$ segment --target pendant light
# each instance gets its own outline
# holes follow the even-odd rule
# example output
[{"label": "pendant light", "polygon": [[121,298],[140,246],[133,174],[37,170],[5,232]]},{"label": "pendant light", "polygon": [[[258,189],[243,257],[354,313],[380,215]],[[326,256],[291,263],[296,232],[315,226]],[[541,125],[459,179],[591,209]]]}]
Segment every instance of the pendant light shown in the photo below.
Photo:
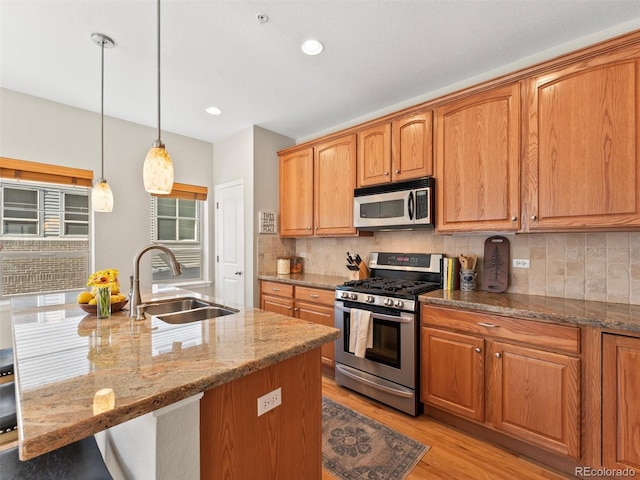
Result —
[{"label": "pendant light", "polygon": [[145,158],[143,169],[143,179],[146,192],[156,194],[170,194],[172,189],[174,176],[173,164],[171,157],[165,148],[164,144],[161,140],[161,131],[160,72],[160,0],[158,0],[157,5],[157,107],[158,129],[158,137],[152,145]]},{"label": "pendant light", "polygon": [[104,48],[114,48],[114,43],[112,39],[105,35],[94,32],[91,36],[92,41],[101,48],[101,175],[92,189],[92,202],[93,210],[97,212],[111,212],[113,209],[113,195],[110,187],[104,177]]}]

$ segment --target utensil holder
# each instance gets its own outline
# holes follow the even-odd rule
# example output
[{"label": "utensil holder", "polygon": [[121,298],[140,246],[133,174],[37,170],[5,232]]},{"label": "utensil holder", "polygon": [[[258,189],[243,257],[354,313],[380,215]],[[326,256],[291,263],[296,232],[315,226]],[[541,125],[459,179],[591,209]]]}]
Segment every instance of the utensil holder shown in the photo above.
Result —
[{"label": "utensil holder", "polygon": [[475,291],[477,287],[476,286],[476,280],[477,274],[476,270],[470,269],[460,269],[460,291]]}]

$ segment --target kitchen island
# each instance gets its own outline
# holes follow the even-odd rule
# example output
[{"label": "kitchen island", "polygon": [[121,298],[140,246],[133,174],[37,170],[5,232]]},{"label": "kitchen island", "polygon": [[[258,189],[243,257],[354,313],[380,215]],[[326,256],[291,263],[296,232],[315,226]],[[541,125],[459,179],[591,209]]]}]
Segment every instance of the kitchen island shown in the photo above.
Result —
[{"label": "kitchen island", "polygon": [[[12,313],[17,380],[20,455],[23,460],[30,459],[90,435],[234,381],[316,350],[318,373],[320,369],[319,347],[337,337],[336,329],[257,309],[247,309],[235,314],[187,324],[170,325],[153,316],[141,321],[130,320],[127,310],[115,313],[109,319],[101,320],[82,311],[75,303],[76,292],[17,298],[13,300]],[[184,290],[167,288],[143,294],[143,301],[180,296],[200,296]]]}]

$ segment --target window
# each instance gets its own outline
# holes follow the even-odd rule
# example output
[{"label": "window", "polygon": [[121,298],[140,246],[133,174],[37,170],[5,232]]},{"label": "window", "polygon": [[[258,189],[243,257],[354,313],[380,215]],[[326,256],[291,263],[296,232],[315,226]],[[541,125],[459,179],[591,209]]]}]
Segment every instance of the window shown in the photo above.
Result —
[{"label": "window", "polygon": [[151,242],[164,245],[171,249],[182,267],[182,275],[177,279],[172,276],[171,268],[163,253],[158,251],[152,251],[152,280],[156,283],[173,283],[177,281],[204,280],[206,276],[203,266],[206,262],[204,245],[206,193],[206,187],[196,187],[180,184],[174,184],[173,192],[167,196],[151,196]]},{"label": "window", "polygon": [[39,210],[39,191],[34,189],[2,187],[2,226],[3,224],[2,233],[10,235],[27,235],[31,236],[39,234],[40,230],[39,226],[40,222]]},{"label": "window", "polygon": [[92,171],[0,157],[0,239],[1,243],[0,256],[0,296],[34,293],[60,292],[84,288],[89,269],[90,251],[89,233],[90,229],[89,190],[92,184]]}]

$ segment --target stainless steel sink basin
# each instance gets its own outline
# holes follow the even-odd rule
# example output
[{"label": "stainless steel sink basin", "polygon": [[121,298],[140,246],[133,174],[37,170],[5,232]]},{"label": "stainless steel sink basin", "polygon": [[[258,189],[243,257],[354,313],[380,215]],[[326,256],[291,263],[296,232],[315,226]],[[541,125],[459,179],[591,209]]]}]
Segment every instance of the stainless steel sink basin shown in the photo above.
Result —
[{"label": "stainless steel sink basin", "polygon": [[176,312],[181,312],[211,306],[219,306],[210,302],[194,297],[182,297],[180,298],[175,298],[143,303],[141,306],[146,313],[150,315],[158,315]]},{"label": "stainless steel sink basin", "polygon": [[207,307],[167,314],[158,316],[157,318],[167,323],[174,324],[181,324],[195,322],[238,313],[238,310],[231,309],[227,307],[213,306],[207,306]]},{"label": "stainless steel sink basin", "polygon": [[174,324],[181,324],[194,322],[218,317],[238,313],[238,310],[201,299],[193,297],[180,297],[144,303],[140,305],[140,310],[144,311],[147,315],[155,316],[159,319],[167,323]]}]

